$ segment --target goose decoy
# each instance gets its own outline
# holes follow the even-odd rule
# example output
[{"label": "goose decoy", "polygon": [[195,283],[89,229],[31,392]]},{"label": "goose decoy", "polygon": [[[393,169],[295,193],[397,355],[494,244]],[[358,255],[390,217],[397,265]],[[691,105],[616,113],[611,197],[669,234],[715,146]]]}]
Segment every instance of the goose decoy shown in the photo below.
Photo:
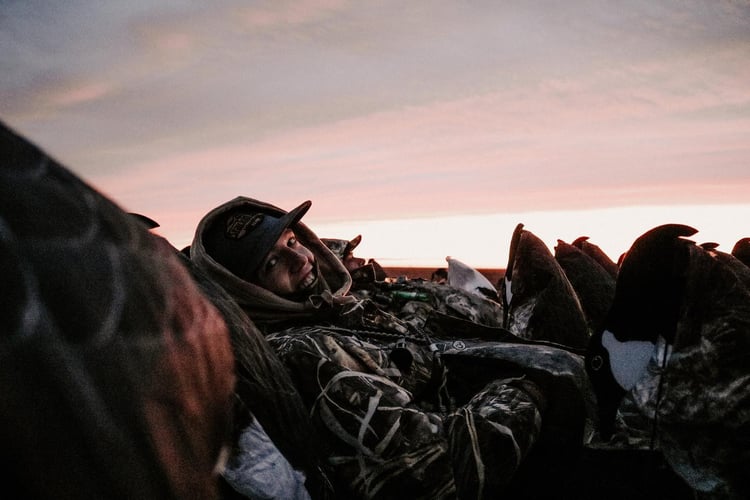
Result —
[{"label": "goose decoy", "polygon": [[745,264],[733,254],[721,251],[718,248],[720,244],[711,242],[699,245],[708,252],[711,256],[727,265],[737,276],[744,285],[750,290],[750,267]]},{"label": "goose decoy", "polygon": [[602,323],[610,307],[614,294],[615,278],[590,255],[574,245],[558,240],[554,250],[554,258],[560,265],[571,284],[581,304],[590,332],[595,331]]},{"label": "goose decoy", "polygon": [[731,250],[731,254],[747,266],[750,267],[750,237],[745,237],[737,241]]},{"label": "goose decoy", "polygon": [[599,246],[590,242],[588,236],[582,236],[575,239],[571,244],[572,245],[578,248],[584,253],[588,255],[592,258],[614,278],[616,278],[618,270],[618,264],[611,259]]},{"label": "goose decoy", "polygon": [[601,435],[606,440],[611,434],[619,404],[627,393],[652,425],[652,447],[661,451],[673,470],[695,490],[721,498],[750,498],[750,383],[750,294],[734,272],[724,263],[688,238],[698,231],[687,225],[665,224],[646,232],[635,241],[623,258],[618,275],[613,303],[603,327],[592,336],[585,358],[586,366],[598,401]]},{"label": "goose decoy", "polygon": [[545,244],[533,233],[525,229],[523,224],[517,224],[511,239],[508,263],[503,284],[500,288],[504,317],[504,328],[523,338],[548,341],[583,351],[589,341],[589,333],[584,313],[576,293],[561,267]]},{"label": "goose decoy", "polygon": [[226,324],[212,303],[200,292],[171,246],[24,138],[0,122],[0,343],[0,421],[5,487],[19,498],[137,498],[142,499],[219,498],[217,475],[222,450],[229,444],[234,381],[233,358]]}]

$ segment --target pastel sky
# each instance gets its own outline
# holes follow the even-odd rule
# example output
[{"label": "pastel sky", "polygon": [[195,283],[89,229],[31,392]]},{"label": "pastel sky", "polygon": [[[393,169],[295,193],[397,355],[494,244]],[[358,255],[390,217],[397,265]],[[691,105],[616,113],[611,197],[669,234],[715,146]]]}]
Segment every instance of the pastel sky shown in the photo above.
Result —
[{"label": "pastel sky", "polygon": [[512,229],[519,221],[550,245],[585,235],[615,258],[642,232],[665,222],[688,223],[700,230],[696,240],[717,242],[728,252],[739,237],[750,236],[750,0],[412,1],[188,1],[0,0],[0,118],[127,210],[146,214],[162,224],[157,231],[179,247],[189,244],[200,217],[215,206],[240,194],[290,209],[309,198],[314,204],[304,221],[322,237],[364,237],[357,253],[389,265],[443,266],[448,254],[476,267],[505,267]]}]

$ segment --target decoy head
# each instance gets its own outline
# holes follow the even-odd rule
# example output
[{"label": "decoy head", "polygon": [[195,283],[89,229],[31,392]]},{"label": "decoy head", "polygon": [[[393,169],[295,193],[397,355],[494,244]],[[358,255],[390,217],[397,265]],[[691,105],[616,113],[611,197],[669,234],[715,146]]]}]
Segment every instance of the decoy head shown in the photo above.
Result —
[{"label": "decoy head", "polygon": [[737,241],[732,249],[731,254],[742,262],[746,265],[750,267],[750,237],[745,237]]}]

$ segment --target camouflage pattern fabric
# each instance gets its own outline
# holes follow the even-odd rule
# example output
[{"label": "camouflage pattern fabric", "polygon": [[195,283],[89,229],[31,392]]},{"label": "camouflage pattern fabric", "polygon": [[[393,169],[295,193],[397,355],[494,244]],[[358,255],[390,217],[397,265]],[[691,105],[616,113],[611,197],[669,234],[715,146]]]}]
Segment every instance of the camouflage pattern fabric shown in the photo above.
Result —
[{"label": "camouflage pattern fabric", "polygon": [[510,482],[519,465],[540,435],[545,400],[534,382],[520,378],[494,378],[458,407],[440,396],[446,383],[445,374],[435,362],[433,353],[427,346],[408,342],[402,344],[412,356],[408,366],[399,366],[391,355],[393,346],[365,340],[332,327],[298,327],[275,333],[267,337],[285,365],[303,396],[315,423],[328,436],[332,449],[327,461],[334,475],[350,494],[362,498],[496,498]]},{"label": "camouflage pattern fabric", "polygon": [[648,366],[650,376],[641,378],[630,393],[638,408],[657,427],[657,444],[674,470],[707,498],[747,498],[750,493],[750,480],[747,473],[750,468],[750,342],[750,291],[739,280],[733,270],[703,255],[700,249],[691,248],[691,261],[682,313],[667,367],[662,367],[663,344]]},{"label": "camouflage pattern fabric", "polygon": [[[457,406],[471,400],[488,384],[492,384],[499,376],[514,377],[518,384],[533,383],[531,387],[524,386],[524,392],[530,395],[540,394],[544,400],[541,428],[529,455],[524,458],[507,488],[503,490],[505,498],[524,499],[541,499],[578,498],[573,482],[581,473],[578,465],[582,453],[595,434],[596,424],[596,409],[594,397],[581,355],[551,345],[539,344],[457,339],[449,341],[436,341],[435,346],[448,373],[447,390]],[[508,416],[515,415],[519,408],[508,409]]]},{"label": "camouflage pattern fabric", "polygon": [[[317,451],[321,445],[316,439],[310,419],[299,394],[274,351],[254,324],[224,289],[209,279],[191,261],[180,254],[181,260],[191,273],[197,285],[222,314],[228,327],[234,357],[236,378],[233,423],[233,444],[223,476],[232,490],[223,492],[229,499],[238,491],[251,498],[300,498],[308,493],[315,499],[333,498],[334,494],[322,468]],[[304,489],[299,486],[299,481],[304,482]],[[290,472],[285,465],[295,469]]]},{"label": "camouflage pattern fabric", "polygon": [[[502,327],[504,313],[500,303],[461,289],[424,281],[388,283],[373,277],[354,281],[336,255],[301,221],[294,229],[299,241],[313,252],[329,290],[296,303],[234,276],[207,255],[202,243],[203,233],[221,211],[240,206],[267,207],[262,201],[239,197],[208,213],[199,223],[191,250],[191,260],[233,297],[263,333],[283,363],[319,432],[320,450],[338,498],[535,498],[521,493],[554,483],[539,482],[529,470],[564,471],[569,451],[580,450],[587,421],[585,387],[579,387],[574,380],[581,372],[552,370],[540,359],[526,367],[533,356],[574,359],[577,355],[549,345],[533,346],[537,339],[523,339]],[[494,347],[485,353],[490,362],[452,352],[454,340],[463,339]],[[525,348],[505,351],[500,346],[526,342]],[[559,443],[568,447],[554,461]],[[554,383],[556,376],[568,380]]]},{"label": "camouflage pattern fabric", "polygon": [[388,311],[403,321],[421,329],[426,328],[430,319],[435,313],[451,316],[477,324],[493,327],[502,327],[503,319],[503,309],[500,303],[449,285],[435,283],[423,280],[408,280],[402,283],[374,282],[366,284],[361,283],[351,292],[355,296],[375,301],[381,309]]}]

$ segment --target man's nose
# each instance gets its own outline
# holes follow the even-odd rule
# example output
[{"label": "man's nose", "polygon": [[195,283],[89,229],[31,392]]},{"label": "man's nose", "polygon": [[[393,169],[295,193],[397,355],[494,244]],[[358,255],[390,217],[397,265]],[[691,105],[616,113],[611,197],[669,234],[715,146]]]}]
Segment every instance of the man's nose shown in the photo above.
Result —
[{"label": "man's nose", "polygon": [[307,255],[300,251],[290,248],[287,255],[292,271],[297,271],[305,265],[307,261]]}]

